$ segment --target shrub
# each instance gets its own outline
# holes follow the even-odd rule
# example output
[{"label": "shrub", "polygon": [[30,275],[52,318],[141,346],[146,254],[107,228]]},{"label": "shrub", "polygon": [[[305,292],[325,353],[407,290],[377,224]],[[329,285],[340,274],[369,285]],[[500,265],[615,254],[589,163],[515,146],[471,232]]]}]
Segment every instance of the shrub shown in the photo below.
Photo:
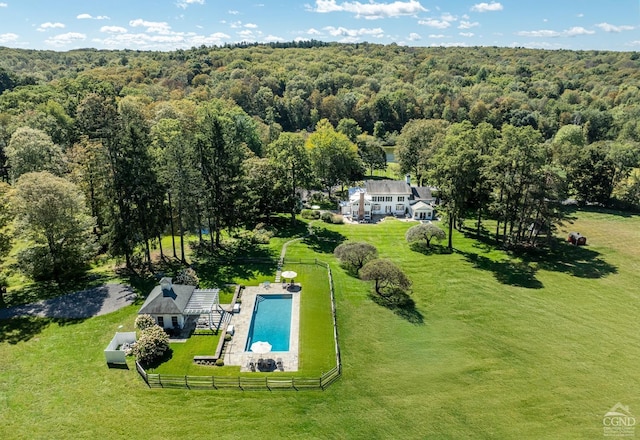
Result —
[{"label": "shrub", "polygon": [[318,210],[313,210],[305,209],[301,211],[301,217],[305,219],[312,220],[316,220],[320,218],[320,211]]},{"label": "shrub", "polygon": [[144,330],[152,326],[156,325],[155,319],[150,315],[146,314],[141,314],[136,317],[135,322],[135,327],[140,330]]},{"label": "shrub", "polygon": [[157,325],[153,325],[142,330],[134,349],[134,353],[139,361],[148,364],[162,357],[166,353],[169,348],[169,337],[162,328]]},{"label": "shrub", "polygon": [[189,285],[194,286],[198,286],[199,282],[199,278],[196,273],[194,269],[190,268],[186,268],[180,270],[176,275],[173,281],[176,284]]},{"label": "shrub", "polygon": [[342,215],[338,214],[334,214],[332,217],[332,221],[330,221],[334,224],[343,224],[344,222],[344,218]]},{"label": "shrub", "polygon": [[360,278],[367,281],[374,281],[374,292],[383,297],[388,297],[400,291],[407,291],[411,286],[411,282],[404,272],[390,260],[376,259],[368,262],[360,271]]},{"label": "shrub", "polygon": [[230,334],[226,334],[224,339],[225,339],[226,342],[231,341],[232,337]]},{"label": "shrub", "polygon": [[216,360],[215,363],[216,366],[224,366],[224,360],[220,358]]},{"label": "shrub", "polygon": [[330,212],[325,212],[321,214],[321,220],[327,223],[332,223],[333,218],[333,214]]},{"label": "shrub", "polygon": [[406,240],[410,243],[424,241],[428,249],[430,246],[431,240],[441,241],[447,237],[444,231],[438,227],[434,225],[429,223],[430,224],[419,224],[408,229],[405,235]]}]

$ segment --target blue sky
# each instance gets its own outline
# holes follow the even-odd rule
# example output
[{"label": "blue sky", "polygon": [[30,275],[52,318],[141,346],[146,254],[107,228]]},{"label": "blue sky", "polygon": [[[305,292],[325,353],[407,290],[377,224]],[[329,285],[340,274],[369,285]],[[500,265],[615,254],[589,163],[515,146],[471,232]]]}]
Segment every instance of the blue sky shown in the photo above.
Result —
[{"label": "blue sky", "polygon": [[584,50],[591,49],[625,51],[640,51],[640,0],[502,0],[498,1],[428,0],[371,0],[353,1],[331,0],[301,1],[239,0],[233,1],[203,0],[0,0],[0,46],[64,51],[76,48],[166,50],[242,42],[271,42],[315,39],[324,41],[390,43],[414,46],[489,46]]}]

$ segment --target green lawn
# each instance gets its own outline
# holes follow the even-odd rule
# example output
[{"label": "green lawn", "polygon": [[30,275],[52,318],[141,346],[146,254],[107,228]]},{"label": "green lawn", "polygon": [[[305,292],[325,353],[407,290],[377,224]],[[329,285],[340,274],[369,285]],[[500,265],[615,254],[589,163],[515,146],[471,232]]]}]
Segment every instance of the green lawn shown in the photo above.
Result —
[{"label": "green lawn", "polygon": [[[480,242],[457,235],[453,238],[456,252],[424,254],[410,250],[402,237],[409,224],[397,221],[373,225],[330,225],[320,237],[291,245],[287,258],[318,258],[332,263],[336,289],[337,311],[344,377],[324,392],[229,392],[147,389],[134,370],[106,369],[102,352],[115,331],[131,329],[137,305],[109,315],[75,323],[38,320],[0,321],[0,437],[4,439],[35,438],[182,438],[189,435],[210,438],[246,438],[257,434],[285,438],[369,439],[478,438],[603,438],[602,417],[617,402],[627,405],[636,416],[640,413],[640,300],[640,217],[613,213],[579,212],[562,233],[575,229],[589,238],[587,248],[560,247],[551,258],[514,259]],[[396,261],[413,280],[413,310],[391,310],[375,303],[369,295],[369,286],[343,272],[330,253],[335,244],[345,239],[369,241],[377,246],[382,257]]]}]

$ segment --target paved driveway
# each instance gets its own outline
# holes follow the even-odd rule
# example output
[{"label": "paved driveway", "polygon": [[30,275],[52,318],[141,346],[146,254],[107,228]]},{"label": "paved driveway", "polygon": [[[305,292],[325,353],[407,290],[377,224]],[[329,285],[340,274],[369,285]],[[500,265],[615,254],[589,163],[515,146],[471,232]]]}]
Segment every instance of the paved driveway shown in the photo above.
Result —
[{"label": "paved driveway", "polygon": [[136,296],[131,287],[121,284],[106,284],[102,286],[30,304],[16,306],[0,310],[0,319],[7,319],[20,316],[34,316],[56,318],[86,318],[110,313],[135,302]]}]

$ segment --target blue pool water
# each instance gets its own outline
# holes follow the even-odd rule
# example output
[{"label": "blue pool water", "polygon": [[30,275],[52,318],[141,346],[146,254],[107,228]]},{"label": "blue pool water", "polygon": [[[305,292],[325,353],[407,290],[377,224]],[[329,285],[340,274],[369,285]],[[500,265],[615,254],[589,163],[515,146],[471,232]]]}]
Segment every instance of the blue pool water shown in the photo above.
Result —
[{"label": "blue pool water", "polygon": [[249,351],[252,343],[258,341],[264,341],[269,342],[272,346],[272,351],[288,351],[289,347],[291,323],[292,305],[292,296],[284,294],[282,295],[271,295],[257,296],[251,324],[245,350]]}]

